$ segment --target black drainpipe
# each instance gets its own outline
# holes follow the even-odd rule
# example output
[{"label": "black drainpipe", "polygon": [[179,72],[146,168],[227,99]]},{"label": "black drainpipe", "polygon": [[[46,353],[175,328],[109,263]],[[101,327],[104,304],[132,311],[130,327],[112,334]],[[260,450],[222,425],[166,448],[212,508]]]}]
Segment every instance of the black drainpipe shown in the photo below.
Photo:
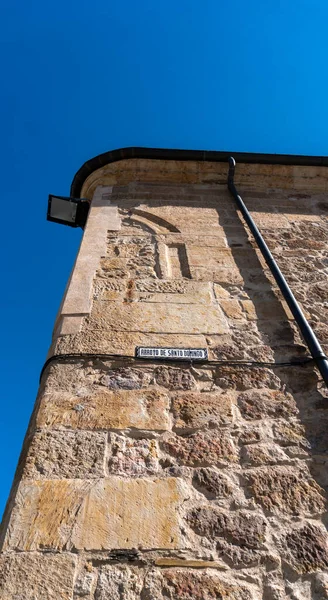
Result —
[{"label": "black drainpipe", "polygon": [[302,312],[288,284],[280,270],[269,249],[261,234],[243,201],[238,193],[234,183],[234,176],[236,163],[233,157],[229,158],[228,188],[235,200],[264,258],[289,307],[312,356],[327,386],[328,386],[328,360],[323,351],[314,332]]}]

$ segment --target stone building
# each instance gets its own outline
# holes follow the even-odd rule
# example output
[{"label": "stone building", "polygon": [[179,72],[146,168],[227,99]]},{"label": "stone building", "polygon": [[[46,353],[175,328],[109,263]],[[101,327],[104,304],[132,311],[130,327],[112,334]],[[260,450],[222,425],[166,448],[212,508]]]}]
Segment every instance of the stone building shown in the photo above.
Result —
[{"label": "stone building", "polygon": [[[2,526],[0,565],[0,600],[322,600],[328,597],[328,554],[326,520],[328,392],[312,361],[290,313],[227,188],[228,154],[215,152],[127,149],[102,155],[84,164],[73,181],[71,195],[92,200],[79,253],[56,321],[49,357],[54,357],[46,365]],[[327,350],[328,159],[237,153],[236,184],[322,344]],[[207,348],[208,362],[134,359],[136,346],[160,348]]]}]

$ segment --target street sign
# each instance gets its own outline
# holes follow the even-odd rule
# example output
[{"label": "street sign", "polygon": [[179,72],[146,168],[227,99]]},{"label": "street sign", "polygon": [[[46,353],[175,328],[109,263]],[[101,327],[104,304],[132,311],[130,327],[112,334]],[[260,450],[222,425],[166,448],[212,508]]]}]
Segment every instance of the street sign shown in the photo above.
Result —
[{"label": "street sign", "polygon": [[140,347],[136,347],[135,354],[136,358],[146,359],[167,360],[203,361],[208,361],[208,356],[207,349],[199,348],[184,348]]}]

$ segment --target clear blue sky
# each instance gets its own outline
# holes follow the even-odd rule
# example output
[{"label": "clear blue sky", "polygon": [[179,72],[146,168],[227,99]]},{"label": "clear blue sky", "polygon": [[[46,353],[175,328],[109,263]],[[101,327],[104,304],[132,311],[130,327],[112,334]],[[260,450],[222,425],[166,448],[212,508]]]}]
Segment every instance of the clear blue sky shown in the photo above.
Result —
[{"label": "clear blue sky", "polygon": [[81,232],[46,222],[47,193],[68,194],[72,178],[84,161],[104,151],[125,146],[139,146],[328,155],[327,94],[327,39],[328,0],[236,0],[232,2],[220,0],[59,0],[51,2],[42,0],[4,0],[1,11],[1,90],[0,101],[1,137],[1,226],[2,286],[0,454],[2,460],[0,484],[0,514],[7,497],[37,390],[39,373],[46,356],[55,317],[80,239]]}]

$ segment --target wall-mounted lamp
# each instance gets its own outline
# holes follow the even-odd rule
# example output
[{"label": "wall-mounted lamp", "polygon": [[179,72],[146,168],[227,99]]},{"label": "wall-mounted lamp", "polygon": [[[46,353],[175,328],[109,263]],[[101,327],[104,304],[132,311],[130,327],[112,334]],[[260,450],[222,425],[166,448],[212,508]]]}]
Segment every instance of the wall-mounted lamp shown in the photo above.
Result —
[{"label": "wall-mounted lamp", "polygon": [[68,197],[49,195],[48,202],[47,220],[72,227],[79,227],[84,228],[86,223],[90,204],[89,200],[83,198],[79,199]]}]

